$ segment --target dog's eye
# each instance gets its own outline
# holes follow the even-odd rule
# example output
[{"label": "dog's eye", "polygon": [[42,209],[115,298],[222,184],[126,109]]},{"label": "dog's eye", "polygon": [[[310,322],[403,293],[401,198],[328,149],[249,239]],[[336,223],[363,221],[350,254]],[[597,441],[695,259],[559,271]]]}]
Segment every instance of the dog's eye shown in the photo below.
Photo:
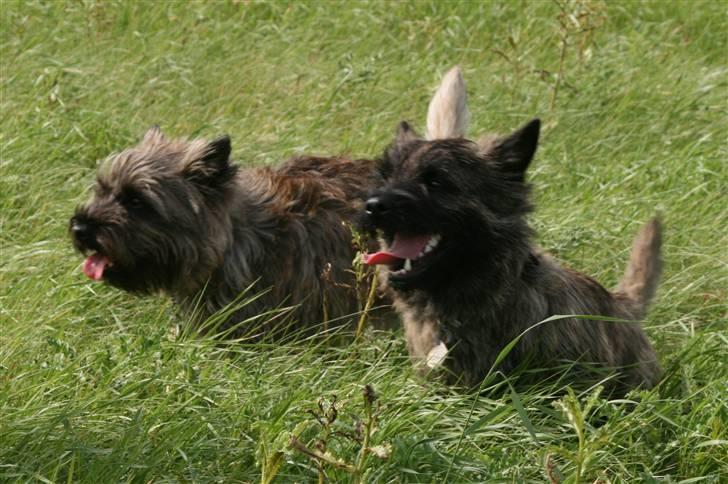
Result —
[{"label": "dog's eye", "polygon": [[144,200],[140,196],[136,195],[123,196],[122,201],[123,205],[130,209],[142,209],[145,205]]},{"label": "dog's eye", "polygon": [[437,173],[433,172],[426,172],[423,176],[423,182],[428,188],[433,189],[437,189],[442,187],[443,185],[442,181],[439,178]]}]

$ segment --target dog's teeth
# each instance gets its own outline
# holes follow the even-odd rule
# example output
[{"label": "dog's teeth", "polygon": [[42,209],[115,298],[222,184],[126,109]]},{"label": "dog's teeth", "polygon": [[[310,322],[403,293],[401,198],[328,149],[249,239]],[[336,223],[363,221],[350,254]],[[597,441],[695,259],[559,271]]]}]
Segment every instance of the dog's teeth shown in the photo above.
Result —
[{"label": "dog's teeth", "polygon": [[406,259],[404,265],[404,271],[406,272],[411,270],[412,266],[411,260],[410,259]]},{"label": "dog's teeth", "polygon": [[438,244],[440,240],[440,235],[435,235],[429,240],[424,249],[425,253],[428,253],[434,249]]}]

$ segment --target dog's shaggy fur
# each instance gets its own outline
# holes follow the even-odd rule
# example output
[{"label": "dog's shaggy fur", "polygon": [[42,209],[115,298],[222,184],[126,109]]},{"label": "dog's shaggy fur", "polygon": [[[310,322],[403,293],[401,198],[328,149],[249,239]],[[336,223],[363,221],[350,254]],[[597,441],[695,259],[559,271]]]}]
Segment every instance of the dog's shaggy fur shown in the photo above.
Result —
[{"label": "dog's shaggy fur", "polygon": [[[229,161],[231,148],[228,136],[213,141],[169,139],[156,127],[148,131],[139,145],[110,157],[99,169],[93,200],[78,208],[69,225],[74,245],[81,253],[90,254],[83,267],[88,276],[133,293],[166,293],[187,308],[199,307],[203,319],[231,303],[252,284],[259,296],[231,315],[221,329],[281,306],[298,305],[291,313],[293,323],[288,329],[304,329],[324,321],[356,313],[358,305],[351,265],[355,252],[348,223],[375,178],[376,169],[373,161],[336,158],[297,157],[275,168],[242,169]],[[259,329],[266,334],[275,329],[275,324]]]},{"label": "dog's shaggy fur", "polygon": [[501,351],[513,340],[522,335],[510,353],[493,369],[508,373],[519,367],[552,369],[564,363],[619,370],[615,378],[605,385],[620,393],[639,385],[654,386],[661,370],[647,337],[637,323],[570,318],[552,321],[527,329],[554,315],[594,315],[631,320],[642,319],[655,292],[660,272],[660,224],[655,219],[642,228],[635,241],[627,271],[618,289],[611,293],[589,277],[561,266],[531,243],[532,232],[524,218],[531,210],[524,174],[537,148],[540,124],[536,119],[506,138],[491,137],[477,143],[464,139],[467,113],[464,83],[457,67],[446,76],[428,111],[427,139],[419,138],[406,122],[401,124],[396,138],[379,163],[385,181],[368,199],[362,225],[381,234],[383,251],[365,256],[370,264],[382,264],[381,281],[388,287],[403,320],[410,355],[422,368],[444,367],[448,381],[474,387],[488,374]]}]

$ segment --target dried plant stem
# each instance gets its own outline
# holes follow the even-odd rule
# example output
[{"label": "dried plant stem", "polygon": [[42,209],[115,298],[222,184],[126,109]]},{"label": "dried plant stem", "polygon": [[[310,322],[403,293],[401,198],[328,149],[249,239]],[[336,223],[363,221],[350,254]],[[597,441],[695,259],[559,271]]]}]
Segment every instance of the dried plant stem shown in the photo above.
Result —
[{"label": "dried plant stem", "polygon": [[370,286],[365,305],[364,309],[363,309],[358,322],[355,337],[358,341],[360,339],[366,326],[367,319],[375,298],[378,278],[377,280],[376,274],[372,274],[372,276],[370,279]]},{"label": "dried plant stem", "polygon": [[559,67],[555,84],[552,93],[550,104],[550,110],[553,111],[555,107],[557,97],[559,88],[563,77],[563,73],[566,54],[568,43],[568,33],[563,32],[561,38],[561,49]]},{"label": "dried plant stem", "polygon": [[350,473],[357,473],[357,468],[343,461],[337,459],[330,455],[308,447],[295,436],[291,436],[289,442],[290,447],[316,460],[344,470]]},{"label": "dried plant stem", "polygon": [[362,473],[365,465],[367,456],[369,452],[369,447],[373,422],[371,405],[366,405],[367,417],[365,425],[365,429],[363,437],[363,441],[356,467],[357,471],[357,477],[356,481],[360,482]]}]

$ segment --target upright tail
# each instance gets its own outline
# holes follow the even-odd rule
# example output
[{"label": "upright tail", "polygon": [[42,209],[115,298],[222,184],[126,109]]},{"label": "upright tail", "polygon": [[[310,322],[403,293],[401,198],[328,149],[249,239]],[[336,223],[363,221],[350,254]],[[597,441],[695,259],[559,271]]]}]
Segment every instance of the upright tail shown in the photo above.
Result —
[{"label": "upright tail", "polygon": [[438,89],[428,106],[426,140],[465,137],[469,120],[469,112],[467,106],[467,97],[465,83],[459,66],[455,66],[444,76]]},{"label": "upright tail", "polygon": [[661,251],[662,228],[659,218],[655,217],[641,228],[634,240],[628,265],[617,290],[625,295],[634,303],[635,317],[641,319],[645,314],[649,305],[655,294],[662,270]]}]

